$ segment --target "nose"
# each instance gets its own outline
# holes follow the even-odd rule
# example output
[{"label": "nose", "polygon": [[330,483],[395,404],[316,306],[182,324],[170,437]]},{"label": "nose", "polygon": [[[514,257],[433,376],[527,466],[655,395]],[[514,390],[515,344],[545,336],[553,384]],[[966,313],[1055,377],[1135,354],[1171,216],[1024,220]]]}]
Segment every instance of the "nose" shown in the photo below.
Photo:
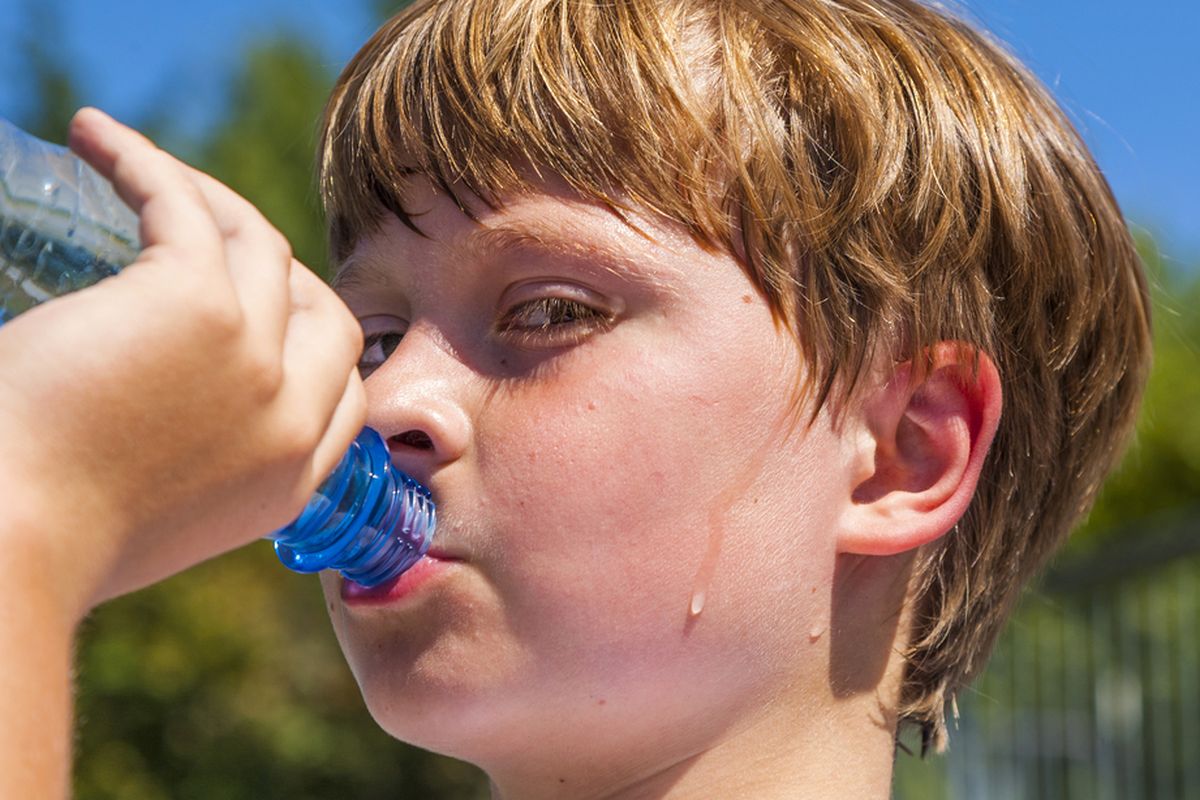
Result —
[{"label": "nose", "polygon": [[470,391],[471,371],[433,331],[414,329],[409,331],[394,352],[365,382],[367,401],[367,425],[378,431],[387,442],[394,465],[423,483],[440,468],[462,457],[469,447],[472,437],[472,420],[467,407],[467,397]]}]

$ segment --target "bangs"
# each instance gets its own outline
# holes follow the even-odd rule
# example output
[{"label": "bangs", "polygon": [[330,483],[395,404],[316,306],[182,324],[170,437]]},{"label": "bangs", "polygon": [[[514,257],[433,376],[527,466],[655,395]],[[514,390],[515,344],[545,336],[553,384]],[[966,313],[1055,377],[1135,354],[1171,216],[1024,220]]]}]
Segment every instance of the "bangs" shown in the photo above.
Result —
[{"label": "bangs", "polygon": [[464,189],[494,207],[503,193],[524,190],[545,171],[564,180],[575,190],[616,210],[635,205],[683,222],[698,236],[712,242],[728,239],[729,226],[710,210],[709,185],[727,142],[718,134],[712,99],[698,94],[693,70],[679,60],[680,42],[712,41],[711,22],[671,12],[651,0],[615,3],[552,1],[516,3],[493,0],[474,0],[456,3],[417,2],[378,31],[347,68],[327,107],[320,183],[330,225],[333,257],[340,262],[387,210],[417,229],[404,203],[406,182],[421,175],[446,191],[466,210],[459,193]]}]

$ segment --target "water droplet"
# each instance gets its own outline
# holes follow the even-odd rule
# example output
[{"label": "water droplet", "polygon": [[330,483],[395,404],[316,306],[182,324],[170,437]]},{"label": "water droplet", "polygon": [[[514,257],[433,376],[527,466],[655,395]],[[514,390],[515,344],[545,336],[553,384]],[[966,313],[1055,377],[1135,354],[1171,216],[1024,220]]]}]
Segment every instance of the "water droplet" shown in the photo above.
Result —
[{"label": "water droplet", "polygon": [[689,608],[689,615],[693,618],[698,617],[703,609],[707,598],[707,594],[714,575],[723,536],[722,526],[714,526],[710,532],[707,549],[701,564],[694,579]]},{"label": "water droplet", "polygon": [[703,610],[721,552],[725,531],[730,513],[739,500],[743,498],[761,474],[767,457],[777,440],[772,436],[768,436],[750,457],[743,470],[719,492],[708,514],[709,532],[706,550],[694,579],[689,609],[689,617],[695,619]]}]

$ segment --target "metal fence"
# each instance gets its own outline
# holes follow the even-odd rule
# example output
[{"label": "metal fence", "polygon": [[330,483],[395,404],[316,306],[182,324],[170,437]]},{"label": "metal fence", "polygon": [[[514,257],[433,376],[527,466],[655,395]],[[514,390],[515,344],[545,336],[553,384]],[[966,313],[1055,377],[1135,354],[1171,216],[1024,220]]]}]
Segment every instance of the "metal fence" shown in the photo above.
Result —
[{"label": "metal fence", "polygon": [[948,798],[978,800],[1200,800],[1200,514],[1189,514],[1121,535],[1117,544],[1059,564],[1038,590],[1029,593],[999,643],[984,675],[959,700],[959,718],[951,723],[951,750],[944,756],[924,763],[902,756],[898,762],[895,796],[904,800]]}]

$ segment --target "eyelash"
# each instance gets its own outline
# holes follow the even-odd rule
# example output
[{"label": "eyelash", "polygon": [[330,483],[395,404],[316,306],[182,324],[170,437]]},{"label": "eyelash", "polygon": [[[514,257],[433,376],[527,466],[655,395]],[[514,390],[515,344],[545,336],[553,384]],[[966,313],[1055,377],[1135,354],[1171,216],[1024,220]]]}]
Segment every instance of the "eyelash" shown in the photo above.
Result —
[{"label": "eyelash", "polygon": [[[545,297],[518,304],[503,315],[495,326],[495,332],[514,346],[529,349],[551,349],[579,343],[589,336],[610,326],[614,320],[610,314],[574,300],[558,297]],[[358,363],[358,369],[363,380],[382,365],[399,345],[406,331],[388,329],[364,335],[363,351]],[[377,346],[380,352],[373,359],[367,360]],[[541,320],[534,322],[534,315],[541,315]]]},{"label": "eyelash", "polygon": [[[575,300],[558,297],[544,297],[519,304],[509,311],[497,322],[496,331],[517,346],[533,348],[542,347],[549,348],[565,346],[578,343],[590,335],[611,325],[612,315]],[[541,321],[534,321],[534,314],[542,316]]]}]

